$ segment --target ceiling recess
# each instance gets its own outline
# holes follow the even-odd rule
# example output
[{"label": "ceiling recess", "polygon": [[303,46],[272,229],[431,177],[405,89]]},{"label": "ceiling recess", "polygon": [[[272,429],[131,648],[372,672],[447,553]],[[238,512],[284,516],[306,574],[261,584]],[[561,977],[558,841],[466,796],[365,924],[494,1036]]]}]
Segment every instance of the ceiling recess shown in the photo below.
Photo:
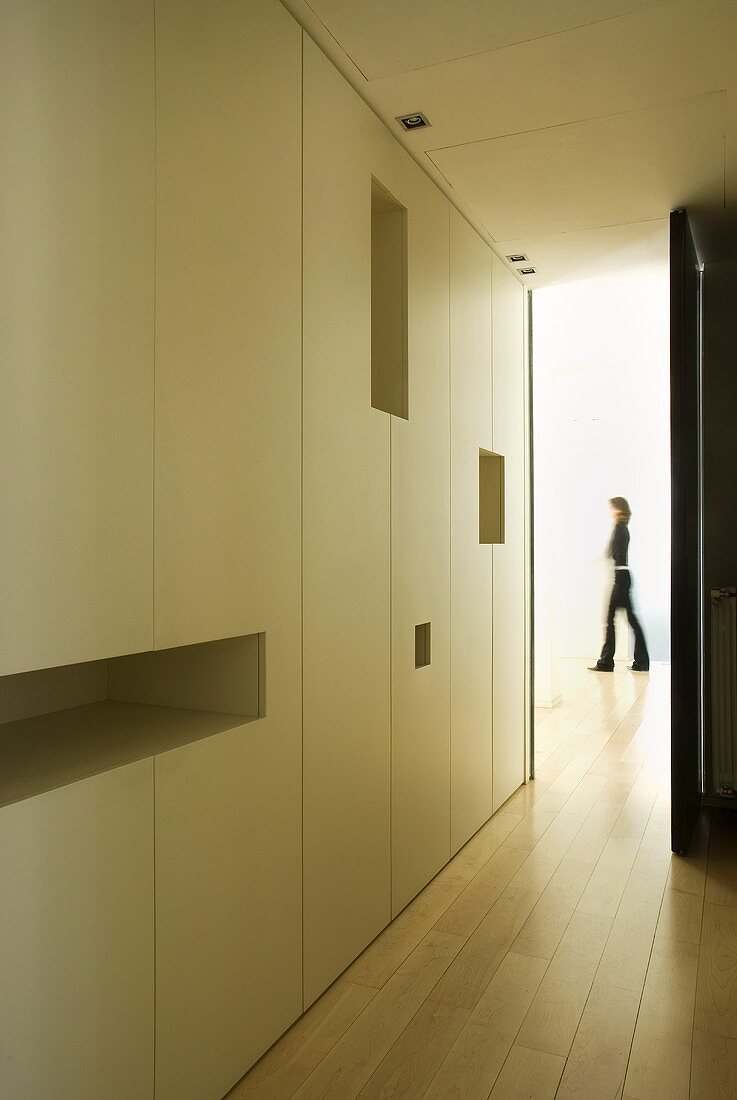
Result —
[{"label": "ceiling recess", "polygon": [[522,263],[528,261],[528,256],[524,254],[517,253],[515,254],[507,255],[506,258],[508,262],[513,263]]},{"label": "ceiling recess", "polygon": [[431,125],[425,115],[421,112],[415,112],[402,116],[396,116],[396,119],[405,131],[410,131],[427,127]]},{"label": "ceiling recess", "polygon": [[519,274],[526,275],[532,275],[536,274],[536,268],[532,267],[518,268]]}]

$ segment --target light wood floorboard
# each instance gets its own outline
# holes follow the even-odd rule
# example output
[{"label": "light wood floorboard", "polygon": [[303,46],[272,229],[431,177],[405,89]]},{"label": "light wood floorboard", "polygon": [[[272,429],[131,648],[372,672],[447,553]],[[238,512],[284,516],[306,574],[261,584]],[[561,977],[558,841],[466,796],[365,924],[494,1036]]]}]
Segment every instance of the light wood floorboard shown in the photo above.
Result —
[{"label": "light wood floorboard", "polygon": [[563,672],[564,698],[560,707],[536,712],[537,778],[515,794],[230,1093],[232,1100],[248,1097],[313,1100],[392,1097],[437,1100],[713,1100],[737,1100],[737,812],[704,811],[688,858],[671,856],[669,848],[669,672],[656,665],[648,678],[619,670],[608,676],[586,673],[584,662],[566,662]]}]

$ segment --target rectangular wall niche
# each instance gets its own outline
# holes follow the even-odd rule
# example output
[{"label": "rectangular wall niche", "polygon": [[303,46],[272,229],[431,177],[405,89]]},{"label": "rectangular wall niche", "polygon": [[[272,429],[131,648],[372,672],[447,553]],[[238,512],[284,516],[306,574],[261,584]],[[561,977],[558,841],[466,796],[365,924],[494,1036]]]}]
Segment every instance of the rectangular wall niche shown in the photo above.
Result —
[{"label": "rectangular wall niche", "polygon": [[431,622],[420,624],[415,626],[415,669],[430,665],[431,661]]},{"label": "rectangular wall niche", "polygon": [[483,544],[502,544],[505,540],[505,464],[504,456],[481,449],[479,453],[479,542]]},{"label": "rectangular wall niche", "polygon": [[371,403],[374,408],[404,419],[409,419],[407,308],[407,212],[378,181],[372,179],[371,198]]},{"label": "rectangular wall niche", "polygon": [[0,806],[23,799],[257,720],[265,714],[265,634],[256,634],[0,677],[0,755],[4,761],[0,779]]}]

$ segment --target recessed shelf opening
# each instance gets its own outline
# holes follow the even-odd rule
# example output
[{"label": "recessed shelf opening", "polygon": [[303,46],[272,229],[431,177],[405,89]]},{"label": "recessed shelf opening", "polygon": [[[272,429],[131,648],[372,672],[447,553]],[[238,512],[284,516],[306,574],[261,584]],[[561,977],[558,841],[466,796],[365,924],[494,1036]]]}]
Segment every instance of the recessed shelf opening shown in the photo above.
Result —
[{"label": "recessed shelf opening", "polygon": [[0,677],[0,750],[4,763],[0,781],[0,806],[106,771],[257,720],[265,714],[265,634],[257,634]]},{"label": "recessed shelf opening", "polygon": [[372,178],[371,191],[371,405],[376,409],[404,419],[409,419],[407,309],[407,212],[379,182]]},{"label": "recessed shelf opening", "polygon": [[483,544],[502,544],[505,540],[505,461],[502,455],[479,449],[479,542]]},{"label": "recessed shelf opening", "polygon": [[415,667],[416,669],[430,665],[431,661],[431,623],[427,622],[415,626]]}]

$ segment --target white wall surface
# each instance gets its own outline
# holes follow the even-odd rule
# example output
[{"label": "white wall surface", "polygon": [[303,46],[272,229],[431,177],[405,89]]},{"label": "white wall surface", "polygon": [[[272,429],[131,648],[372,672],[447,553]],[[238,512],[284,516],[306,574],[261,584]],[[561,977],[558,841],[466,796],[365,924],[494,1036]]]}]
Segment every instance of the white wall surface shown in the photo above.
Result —
[{"label": "white wall surface", "polygon": [[[644,627],[653,661],[669,659],[669,369],[667,268],[643,277],[581,283],[534,292],[536,696],[542,701],[551,694],[549,655],[590,659],[598,655],[613,572],[605,551],[612,530],[607,499],[618,494],[627,498],[632,508],[630,558],[633,580],[633,600]],[[621,624],[617,657],[628,656]]]}]

